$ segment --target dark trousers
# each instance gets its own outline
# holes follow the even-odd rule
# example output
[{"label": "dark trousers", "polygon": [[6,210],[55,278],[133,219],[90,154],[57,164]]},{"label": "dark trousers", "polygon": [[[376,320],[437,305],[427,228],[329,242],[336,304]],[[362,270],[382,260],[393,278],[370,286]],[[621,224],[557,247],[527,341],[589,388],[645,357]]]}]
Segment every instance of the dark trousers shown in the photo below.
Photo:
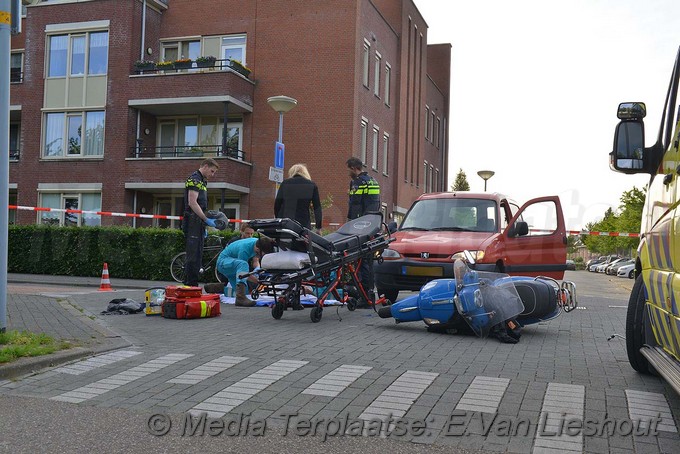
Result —
[{"label": "dark trousers", "polygon": [[374,293],[374,284],[373,261],[373,257],[369,258],[363,258],[359,270],[360,278],[362,286],[371,300],[374,301],[375,298]]},{"label": "dark trousers", "polygon": [[202,261],[204,241],[204,228],[202,220],[194,213],[184,217],[184,231],[186,243],[186,257],[184,285],[193,286],[198,286],[200,271],[202,265]]}]

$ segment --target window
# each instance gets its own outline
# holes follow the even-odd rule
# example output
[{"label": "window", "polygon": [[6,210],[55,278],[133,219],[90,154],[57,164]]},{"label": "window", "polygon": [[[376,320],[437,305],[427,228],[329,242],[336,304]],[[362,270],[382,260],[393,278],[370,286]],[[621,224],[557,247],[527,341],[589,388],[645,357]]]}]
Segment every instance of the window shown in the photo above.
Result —
[{"label": "window", "polygon": [[69,77],[81,77],[85,75],[106,75],[108,67],[108,31],[74,34],[54,35],[48,36],[48,56],[47,71],[48,77],[66,77],[68,72]]},{"label": "window", "polygon": [[11,123],[9,131],[9,160],[18,160],[19,156],[20,132],[20,125],[17,123]]},{"label": "window", "polygon": [[368,41],[364,40],[363,49],[363,57],[362,61],[363,65],[362,72],[362,77],[363,85],[368,88],[369,86],[369,65],[370,45]]},{"label": "window", "polygon": [[23,80],[23,53],[15,52],[11,53],[10,66],[10,83],[21,83]]},{"label": "window", "polygon": [[424,178],[423,187],[423,191],[424,193],[428,192],[428,170],[429,166],[427,161],[424,161],[423,178]]},{"label": "window", "polygon": [[374,95],[378,97],[380,96],[380,84],[381,66],[382,68],[381,61],[381,53],[376,52],[375,56],[374,79]]},{"label": "window", "polygon": [[434,190],[434,183],[433,179],[434,173],[434,167],[431,163],[429,169],[428,181],[429,185],[428,188],[428,192],[433,192]]},{"label": "window", "polygon": [[222,38],[221,51],[222,58],[225,60],[236,60],[240,62],[244,65],[246,65],[246,39],[247,35],[243,34],[238,35],[230,35]]},{"label": "window", "polygon": [[383,154],[383,172],[384,176],[389,174],[389,166],[388,168],[389,160],[388,154],[389,152],[389,134],[384,132],[383,137],[383,146],[382,150]]},{"label": "window", "polygon": [[[154,206],[153,213],[154,215],[177,216],[181,216],[183,213],[183,197],[173,197],[169,195],[154,198]],[[180,228],[180,221],[167,219],[153,219],[153,227],[166,228]]]},{"label": "window", "polygon": [[434,141],[436,148],[439,148],[440,144],[440,128],[441,122],[439,117],[437,117],[434,129]]},{"label": "window", "polygon": [[[222,151],[223,118],[212,116],[200,116],[202,117],[167,118],[160,121],[158,129],[158,150],[161,156],[173,156],[177,153],[187,153],[202,152],[206,153]],[[227,148],[230,154],[242,149],[242,136],[243,124],[241,118],[233,121],[228,120],[227,141]]]},{"label": "window", "polygon": [[[43,192],[40,198],[40,206],[57,210],[73,210],[94,211],[101,211],[101,193],[97,192],[87,193],[79,193],[75,192],[61,193]],[[101,216],[91,213],[68,213],[64,211],[50,211],[48,212],[40,212],[38,222],[41,224],[65,226],[97,226],[101,225]]]},{"label": "window", "polygon": [[378,167],[378,150],[379,132],[379,128],[375,125],[373,126],[372,149],[372,169],[377,171]]},{"label": "window", "polygon": [[429,126],[430,134],[430,139],[433,144],[434,142],[434,128],[436,119],[436,115],[433,109],[431,112],[431,117]]},{"label": "window", "polygon": [[430,131],[429,122],[429,108],[426,104],[425,113],[425,137],[426,141],[429,140],[429,129]]},{"label": "window", "polygon": [[389,106],[390,105],[391,75],[391,67],[390,65],[386,63],[385,71],[384,92],[384,101],[385,105]]},{"label": "window", "polygon": [[[45,127],[43,147],[43,157],[90,156],[102,156],[104,149],[104,125],[105,115],[103,111],[89,111],[85,112],[54,112],[45,114]],[[83,124],[85,128],[85,133],[83,137]]]},{"label": "window", "polygon": [[[183,59],[187,58],[195,61],[201,54],[200,40],[193,40],[189,41],[178,41],[162,42],[162,56],[164,61],[174,61],[181,58]],[[191,66],[195,66],[194,62]]]},{"label": "window", "polygon": [[361,145],[360,154],[362,163],[366,163],[367,151],[367,130],[368,122],[366,118],[362,118],[361,125]]}]

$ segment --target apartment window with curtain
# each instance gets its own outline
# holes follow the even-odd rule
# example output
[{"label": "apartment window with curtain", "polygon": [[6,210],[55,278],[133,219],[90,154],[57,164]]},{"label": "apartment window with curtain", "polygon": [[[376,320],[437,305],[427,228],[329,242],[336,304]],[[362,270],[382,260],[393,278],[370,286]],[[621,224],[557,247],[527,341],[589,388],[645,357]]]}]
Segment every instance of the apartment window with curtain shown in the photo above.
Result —
[{"label": "apartment window with curtain", "polygon": [[361,124],[361,148],[360,150],[362,163],[366,164],[367,152],[367,134],[368,120],[362,117]]},{"label": "apartment window with curtain", "polygon": [[389,165],[388,167],[389,161],[389,134],[384,132],[383,137],[383,144],[382,148],[383,160],[383,173],[386,177],[389,173]]},{"label": "apartment window with curtain", "polygon": [[169,41],[161,43],[162,49],[162,59],[165,61],[175,61],[179,59],[188,59],[193,60],[192,67],[196,66],[195,61],[201,54],[201,45],[199,40],[186,40],[182,41]]},{"label": "apartment window with curtain", "polygon": [[[66,210],[101,211],[101,192],[82,192],[45,192],[41,193],[39,202],[41,207]],[[51,211],[47,212],[39,212],[38,217],[38,223],[42,224],[60,226],[97,226],[101,225],[101,216],[91,213],[69,213],[61,211]]]},{"label": "apartment window with curtain", "polygon": [[45,124],[42,157],[51,158],[94,156],[103,156],[104,151],[105,111],[73,111],[71,112],[51,112],[45,114],[44,123]]},{"label": "apartment window with curtain", "polygon": [[380,53],[376,51],[375,56],[374,79],[374,95],[379,98],[380,94],[380,81],[381,69],[382,67],[381,62],[382,58]]},{"label": "apartment window with curtain", "polygon": [[384,92],[384,101],[385,105],[390,106],[391,84],[391,67],[390,65],[386,63],[385,71]]},{"label": "apartment window with curtain", "polygon": [[372,170],[378,170],[378,160],[379,134],[379,130],[378,126],[374,125],[373,127],[372,144]]},{"label": "apartment window with curtain", "polygon": [[108,31],[54,35],[48,36],[48,49],[47,76],[51,78],[72,77],[82,77],[88,75],[106,75],[108,70]]},{"label": "apartment window with curtain", "polygon": [[366,40],[364,40],[363,48],[362,63],[363,63],[362,74],[363,85],[368,88],[369,84],[370,48],[370,43]]}]

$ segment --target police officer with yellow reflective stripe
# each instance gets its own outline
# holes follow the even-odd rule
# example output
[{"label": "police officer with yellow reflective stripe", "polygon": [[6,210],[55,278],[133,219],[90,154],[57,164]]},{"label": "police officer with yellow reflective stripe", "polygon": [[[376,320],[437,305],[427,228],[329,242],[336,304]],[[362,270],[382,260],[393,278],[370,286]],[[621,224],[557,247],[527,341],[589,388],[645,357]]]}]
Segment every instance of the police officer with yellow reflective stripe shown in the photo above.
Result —
[{"label": "police officer with yellow reflective stripe", "polygon": [[[348,221],[370,213],[380,213],[381,206],[380,199],[380,188],[378,182],[364,171],[362,161],[355,156],[347,160],[347,165],[351,179],[349,187],[349,194]],[[362,284],[370,299],[375,302],[374,286],[373,265],[372,257],[363,259],[359,270]],[[358,307],[369,307],[368,305],[360,303]]]},{"label": "police officer with yellow reflective stripe", "polygon": [[207,180],[214,176],[219,167],[215,160],[208,158],[202,162],[200,168],[189,176],[185,183],[184,208],[182,223],[182,229],[184,233],[186,242],[186,255],[184,284],[190,286],[197,286],[202,262],[205,229],[205,225],[216,227],[215,221],[207,217],[205,213],[208,205],[207,190]]}]

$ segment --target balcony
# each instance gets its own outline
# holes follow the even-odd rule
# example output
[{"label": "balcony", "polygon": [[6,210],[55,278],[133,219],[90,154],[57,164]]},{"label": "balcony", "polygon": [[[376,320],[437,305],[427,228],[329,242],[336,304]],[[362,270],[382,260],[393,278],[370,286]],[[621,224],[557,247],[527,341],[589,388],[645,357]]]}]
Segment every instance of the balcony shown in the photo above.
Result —
[{"label": "balcony", "polygon": [[130,150],[129,158],[140,159],[176,158],[209,157],[227,157],[243,161],[245,160],[245,151],[230,147],[226,147],[226,152],[222,152],[223,148],[222,145],[196,145],[192,146],[141,146],[135,147]]},{"label": "balcony", "polygon": [[134,74],[140,75],[159,74],[193,73],[200,72],[227,71],[234,72],[248,78],[252,71],[238,62],[239,61],[229,59],[217,60],[207,60],[206,57],[200,57],[196,60],[179,61],[173,62],[136,62],[134,66]]}]

